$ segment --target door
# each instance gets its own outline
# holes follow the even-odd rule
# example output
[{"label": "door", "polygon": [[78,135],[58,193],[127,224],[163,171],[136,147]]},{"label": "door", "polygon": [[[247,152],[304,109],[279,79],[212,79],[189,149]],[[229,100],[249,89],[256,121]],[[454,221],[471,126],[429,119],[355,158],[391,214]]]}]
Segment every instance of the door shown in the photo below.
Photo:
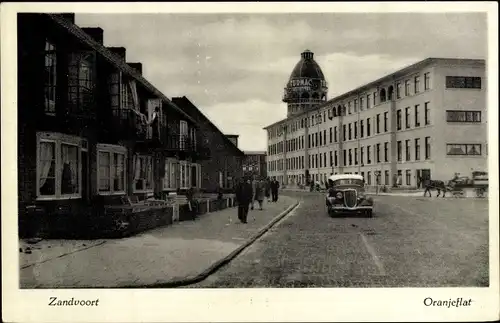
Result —
[{"label": "door", "polygon": [[89,201],[89,193],[88,178],[89,174],[88,163],[88,151],[86,150],[82,150],[81,153],[81,157],[82,177],[82,201],[87,202]]},{"label": "door", "polygon": [[418,169],[417,171],[416,169],[416,174],[417,188],[421,188],[422,184],[421,182],[422,176],[422,170]]},{"label": "door", "polygon": [[432,179],[431,176],[431,170],[429,169],[422,169],[421,172],[422,170],[421,174],[423,179]]},{"label": "door", "polygon": [[191,187],[198,187],[197,182],[198,175],[197,173],[197,169],[196,165],[192,165],[191,168]]}]

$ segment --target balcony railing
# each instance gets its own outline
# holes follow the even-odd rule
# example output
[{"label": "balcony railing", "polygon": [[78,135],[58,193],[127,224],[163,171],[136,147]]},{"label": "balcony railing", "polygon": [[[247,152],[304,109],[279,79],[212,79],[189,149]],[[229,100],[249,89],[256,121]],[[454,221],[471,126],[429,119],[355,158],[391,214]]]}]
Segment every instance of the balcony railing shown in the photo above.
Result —
[{"label": "balcony railing", "polygon": [[134,110],[130,109],[112,109],[112,120],[111,124],[112,126],[111,131],[117,135],[120,139],[125,140],[143,140],[147,139],[148,131],[148,126],[144,115]]}]

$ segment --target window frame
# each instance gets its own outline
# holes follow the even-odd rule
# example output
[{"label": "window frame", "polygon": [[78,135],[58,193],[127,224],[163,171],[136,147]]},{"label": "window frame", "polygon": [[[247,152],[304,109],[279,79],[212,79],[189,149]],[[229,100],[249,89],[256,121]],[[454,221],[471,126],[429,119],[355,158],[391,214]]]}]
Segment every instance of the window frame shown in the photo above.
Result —
[{"label": "window frame", "polygon": [[45,114],[50,115],[56,115],[57,85],[57,49],[53,42],[46,38],[45,43],[44,56],[45,60],[44,65],[44,69],[47,74],[44,77],[44,110]]},{"label": "window frame", "polygon": [[[123,146],[98,143],[96,146],[96,150],[97,175],[96,173],[97,181],[97,195],[125,195],[127,192],[127,148]],[[113,173],[114,163],[114,154],[119,154],[123,155],[124,166],[123,171],[124,171],[123,186],[123,190],[114,191],[113,179],[111,176]],[[110,191],[100,191],[100,153],[110,153],[109,164],[109,171]]]},{"label": "window frame", "polygon": [[[36,159],[37,163],[36,170],[36,201],[45,200],[61,200],[78,199],[82,198],[82,166],[81,153],[83,149],[83,144],[86,140],[81,137],[74,136],[53,132],[37,132],[36,153]],[[77,161],[78,175],[77,179],[78,183],[78,193],[68,194],[62,194],[61,192],[62,170],[62,158],[61,153],[63,144],[77,147]],[[55,180],[54,195],[44,195],[40,194],[40,182],[41,172],[39,160],[40,156],[41,142],[47,142],[54,143],[54,182]]]},{"label": "window frame", "polygon": [[[447,143],[446,146],[446,156],[482,156],[482,150],[483,148],[481,143]],[[463,154],[450,154],[449,151],[449,146],[465,146],[465,150],[464,148],[465,153]],[[467,148],[470,146],[478,146],[479,148],[479,153],[477,154],[470,154],[468,153],[469,149]]]},{"label": "window frame", "polygon": [[[154,176],[153,172],[154,168],[153,164],[154,160],[153,161],[153,156],[141,154],[135,154],[133,157],[133,167],[135,171],[133,175],[133,193],[145,193],[149,194],[154,192]],[[135,168],[137,164],[137,159],[139,158],[143,160],[148,160],[152,161],[148,164],[151,166],[150,174],[151,180],[151,188],[147,188],[147,183],[144,184],[144,188],[142,189],[136,189],[136,183],[138,180],[142,180],[146,179],[147,181],[147,178],[142,178],[136,179],[135,175],[136,175],[137,170],[135,170]],[[142,161],[141,163],[141,168],[142,166]],[[146,168],[146,172],[148,171]]]},{"label": "window frame", "polygon": [[[468,123],[466,124],[473,123],[482,123],[482,111],[478,110],[446,110],[446,122],[449,123]],[[450,117],[452,113],[455,114],[463,113],[464,115],[464,121],[460,120],[457,119],[460,119],[456,117],[454,118],[450,118]],[[470,113],[471,115],[472,113],[472,120],[467,120]],[[479,120],[475,120],[477,115],[479,115]]]}]

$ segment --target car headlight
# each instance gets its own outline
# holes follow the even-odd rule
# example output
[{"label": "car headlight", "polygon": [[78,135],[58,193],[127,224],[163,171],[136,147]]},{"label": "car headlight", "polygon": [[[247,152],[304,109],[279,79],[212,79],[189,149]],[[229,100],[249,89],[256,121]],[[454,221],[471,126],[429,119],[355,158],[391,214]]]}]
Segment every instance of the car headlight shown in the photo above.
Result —
[{"label": "car headlight", "polygon": [[338,199],[341,199],[343,196],[344,195],[340,192],[339,191],[336,195],[337,200]]}]

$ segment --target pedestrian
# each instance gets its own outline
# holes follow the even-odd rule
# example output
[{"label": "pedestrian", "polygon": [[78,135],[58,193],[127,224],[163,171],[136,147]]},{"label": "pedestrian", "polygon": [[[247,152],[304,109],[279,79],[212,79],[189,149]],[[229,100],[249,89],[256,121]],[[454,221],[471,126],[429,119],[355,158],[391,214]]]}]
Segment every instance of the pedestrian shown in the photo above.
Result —
[{"label": "pedestrian", "polygon": [[263,210],[263,202],[265,194],[265,184],[263,180],[259,180],[256,185],[255,196],[255,200],[257,200],[259,205],[259,209],[262,210]]},{"label": "pedestrian", "polygon": [[254,177],[252,181],[251,180],[252,194],[251,207],[251,210],[254,210],[254,203],[256,199],[255,198],[257,186],[258,183],[256,179]]},{"label": "pedestrian", "polygon": [[276,202],[278,201],[278,197],[279,183],[276,179],[273,179],[272,183],[271,181],[271,186],[272,202]]},{"label": "pedestrian", "polygon": [[252,188],[251,183],[249,179],[247,180],[241,179],[239,184],[237,186],[235,194],[235,197],[238,204],[238,219],[243,223],[247,223],[247,219],[249,207],[249,205],[252,200]]},{"label": "pedestrian", "polygon": [[269,202],[272,200],[270,199],[271,183],[269,176],[265,181],[265,196],[267,200],[267,202]]}]

